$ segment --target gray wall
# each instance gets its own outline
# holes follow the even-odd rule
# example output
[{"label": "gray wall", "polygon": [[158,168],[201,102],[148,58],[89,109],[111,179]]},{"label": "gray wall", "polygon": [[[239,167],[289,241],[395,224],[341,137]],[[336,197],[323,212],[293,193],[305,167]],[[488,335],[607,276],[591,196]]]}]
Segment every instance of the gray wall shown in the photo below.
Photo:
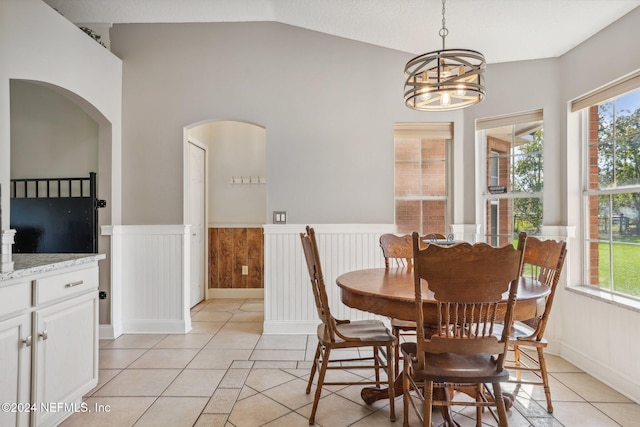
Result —
[{"label": "gray wall", "polygon": [[89,173],[98,171],[98,124],[75,103],[47,87],[32,83],[13,79],[10,84],[11,96],[11,178],[87,177]]},{"label": "gray wall", "polygon": [[402,102],[404,65],[411,55],[277,23],[202,24],[115,24],[111,32],[111,49],[124,62],[123,95],[123,222],[130,224],[182,223],[182,131],[185,126],[206,120],[241,120],[266,127],[267,206],[265,222],[270,223],[272,210],[287,210],[289,223],[393,223],[393,126],[395,122],[448,122],[462,120],[462,112],[424,113],[409,110]]}]

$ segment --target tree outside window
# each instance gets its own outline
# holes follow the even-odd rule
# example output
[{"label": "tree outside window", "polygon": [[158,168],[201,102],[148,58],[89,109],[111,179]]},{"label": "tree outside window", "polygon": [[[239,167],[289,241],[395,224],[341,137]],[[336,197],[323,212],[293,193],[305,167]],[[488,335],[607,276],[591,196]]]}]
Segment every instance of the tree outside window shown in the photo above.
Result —
[{"label": "tree outside window", "polygon": [[585,187],[586,216],[587,220],[586,247],[588,272],[587,283],[609,291],[620,293],[635,297],[640,297],[640,285],[637,278],[640,277],[640,264],[636,261],[640,255],[640,232],[638,228],[640,208],[640,89],[588,108],[589,135],[587,141],[587,181]]},{"label": "tree outside window", "polygon": [[543,161],[543,142],[544,136],[541,119],[516,124],[489,128],[483,133],[486,150],[486,187],[484,196],[485,204],[485,239],[488,244],[499,246],[513,242],[519,232],[524,231],[531,235],[539,235],[542,221]]}]

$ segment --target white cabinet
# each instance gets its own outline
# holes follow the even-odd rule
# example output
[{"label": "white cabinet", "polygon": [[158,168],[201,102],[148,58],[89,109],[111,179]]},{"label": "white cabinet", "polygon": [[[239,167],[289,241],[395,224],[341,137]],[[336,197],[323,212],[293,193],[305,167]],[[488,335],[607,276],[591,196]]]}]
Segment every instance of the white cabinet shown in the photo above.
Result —
[{"label": "white cabinet", "polygon": [[0,350],[2,365],[0,369],[0,402],[4,403],[15,404],[15,407],[2,408],[0,412],[0,426],[8,426],[25,427],[29,425],[30,412],[19,410],[18,404],[29,404],[30,400],[31,348],[32,343],[31,320],[31,313],[25,313],[0,322]]},{"label": "white cabinet", "polygon": [[[95,262],[89,266],[77,266],[39,274],[16,281],[2,283],[0,289],[0,358],[3,366],[0,370],[0,401],[16,405],[0,412],[0,426],[55,426],[75,411],[81,409],[81,397],[98,383],[98,268]],[[11,304],[4,304],[4,297],[10,297]]]}]

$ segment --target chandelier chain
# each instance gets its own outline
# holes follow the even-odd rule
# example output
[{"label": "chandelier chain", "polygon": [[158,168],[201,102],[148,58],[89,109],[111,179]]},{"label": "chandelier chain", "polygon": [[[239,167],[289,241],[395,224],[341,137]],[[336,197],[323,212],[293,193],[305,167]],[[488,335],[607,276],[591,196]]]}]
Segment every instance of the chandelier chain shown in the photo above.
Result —
[{"label": "chandelier chain", "polygon": [[445,38],[448,34],[448,29],[446,28],[445,11],[445,6],[446,0],[442,0],[442,27],[439,33],[442,39],[442,50],[445,50]]}]

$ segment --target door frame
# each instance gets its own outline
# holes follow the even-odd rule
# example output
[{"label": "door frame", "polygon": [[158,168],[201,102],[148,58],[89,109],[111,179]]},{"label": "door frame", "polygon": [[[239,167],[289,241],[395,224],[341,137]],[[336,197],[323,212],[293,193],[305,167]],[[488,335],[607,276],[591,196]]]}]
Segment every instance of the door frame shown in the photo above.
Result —
[{"label": "door frame", "polygon": [[187,128],[184,128],[183,137],[183,223],[188,225],[191,212],[189,189],[190,172],[189,151],[189,143],[201,148],[204,152],[205,163],[204,174],[204,221],[203,228],[204,256],[203,268],[204,288],[204,301],[208,300],[210,297],[208,278],[208,262],[209,256],[208,227],[208,183],[209,173],[208,168],[209,164],[208,157],[208,145],[203,143],[192,137],[189,137]]}]

